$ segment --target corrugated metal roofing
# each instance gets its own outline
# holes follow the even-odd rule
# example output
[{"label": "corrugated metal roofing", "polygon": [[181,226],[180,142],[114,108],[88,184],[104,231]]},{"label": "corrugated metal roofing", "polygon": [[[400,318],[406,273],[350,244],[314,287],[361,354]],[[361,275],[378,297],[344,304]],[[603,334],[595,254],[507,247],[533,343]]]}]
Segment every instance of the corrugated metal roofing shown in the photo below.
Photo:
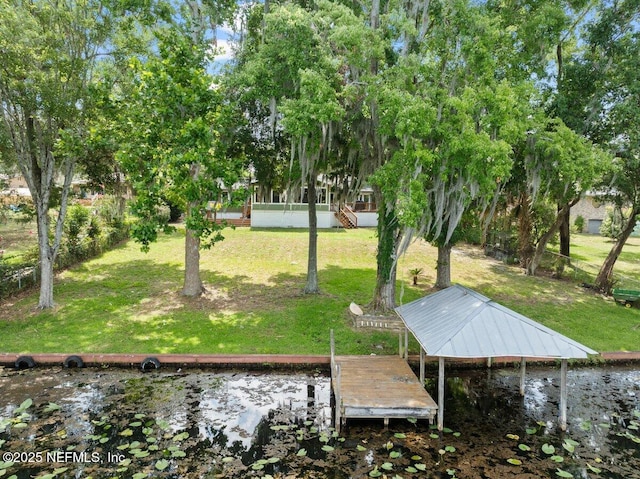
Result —
[{"label": "corrugated metal roofing", "polygon": [[530,319],[501,305],[474,291],[459,285],[454,285],[448,288],[396,308],[397,313],[422,346],[428,355],[455,358],[470,358],[515,356],[523,357],[566,358],[584,358],[597,352]]}]

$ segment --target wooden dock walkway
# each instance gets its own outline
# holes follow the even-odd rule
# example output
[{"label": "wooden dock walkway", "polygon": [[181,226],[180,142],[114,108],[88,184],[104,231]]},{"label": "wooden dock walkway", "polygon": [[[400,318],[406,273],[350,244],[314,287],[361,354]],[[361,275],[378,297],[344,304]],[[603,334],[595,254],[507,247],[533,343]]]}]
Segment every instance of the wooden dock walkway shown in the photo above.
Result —
[{"label": "wooden dock walkway", "polygon": [[383,419],[386,427],[390,418],[407,418],[426,419],[432,422],[437,412],[438,406],[422,385],[405,360],[398,356],[332,356],[332,386],[336,401],[335,426],[338,432],[348,419]]}]

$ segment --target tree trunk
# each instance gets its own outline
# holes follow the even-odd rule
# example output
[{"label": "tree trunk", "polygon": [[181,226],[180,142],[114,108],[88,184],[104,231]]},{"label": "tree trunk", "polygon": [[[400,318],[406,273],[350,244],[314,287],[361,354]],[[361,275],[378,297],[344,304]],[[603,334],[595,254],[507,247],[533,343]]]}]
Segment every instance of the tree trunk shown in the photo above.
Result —
[{"label": "tree trunk", "polygon": [[376,286],[372,306],[375,312],[379,312],[383,313],[387,312],[395,307],[396,270],[397,266],[396,260],[401,238],[401,231],[394,210],[386,205],[379,188],[374,187],[374,192],[378,209],[378,223],[377,230],[378,234]]},{"label": "tree trunk", "polygon": [[309,222],[308,243],[308,256],[307,279],[304,292],[308,294],[316,294],[320,292],[319,288],[317,264],[317,239],[318,235],[317,230],[316,192],[316,177],[315,172],[311,171],[309,176],[308,187],[308,218]]},{"label": "tree trunk", "polygon": [[595,286],[598,290],[608,293],[613,285],[612,282],[612,275],[615,264],[624,246],[634,229],[637,222],[637,217],[640,213],[640,207],[632,208],[631,214],[623,230],[611,249],[598,273],[595,282]]},{"label": "tree trunk", "polygon": [[[186,227],[185,246],[185,268],[184,283],[182,291],[182,295],[194,297],[201,295],[204,288],[201,280],[199,264],[200,256],[200,238],[197,232]],[[192,207],[190,204],[188,214],[192,213]]]},{"label": "tree trunk", "polygon": [[568,213],[563,216],[563,220],[559,227],[560,243],[560,255],[563,256],[567,264],[570,264],[570,214]]},{"label": "tree trunk", "polygon": [[531,239],[532,224],[530,199],[527,193],[522,193],[519,198],[518,231],[519,261],[522,268],[528,269],[529,265],[534,254],[534,250]]},{"label": "tree trunk", "polygon": [[28,118],[26,131],[28,140],[22,157],[19,162],[20,170],[29,188],[35,208],[38,233],[38,239],[40,270],[40,288],[38,308],[43,309],[54,308],[53,288],[54,282],[54,266],[61,242],[65,217],[75,162],[71,159],[66,159],[62,172],[64,176],[64,181],[61,192],[60,205],[56,221],[52,244],[49,234],[50,224],[49,214],[51,193],[54,186],[54,179],[56,168],[56,160],[49,145],[38,145],[36,139],[35,119]]},{"label": "tree trunk", "polygon": [[451,274],[450,259],[452,247],[449,243],[443,246],[438,246],[438,254],[436,272],[437,270],[435,287],[441,289],[447,288],[451,286]]},{"label": "tree trunk", "polygon": [[48,215],[43,215],[38,212],[37,219],[39,250],[40,286],[38,308],[41,309],[54,308],[54,302],[53,289],[54,281],[54,266],[55,258],[52,249],[49,244],[49,239],[48,235],[49,227]]},{"label": "tree trunk", "polygon": [[534,276],[546,250],[546,246],[555,233],[558,231],[562,223],[569,214],[570,209],[577,200],[562,206],[559,210],[555,220],[551,227],[542,235],[535,249],[535,252],[526,269],[527,276],[528,275]]}]

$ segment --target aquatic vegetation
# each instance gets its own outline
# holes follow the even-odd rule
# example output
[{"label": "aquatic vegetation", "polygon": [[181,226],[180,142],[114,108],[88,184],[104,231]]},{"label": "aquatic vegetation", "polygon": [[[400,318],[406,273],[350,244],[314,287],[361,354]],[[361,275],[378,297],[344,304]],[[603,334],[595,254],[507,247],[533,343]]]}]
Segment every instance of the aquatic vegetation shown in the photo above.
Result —
[{"label": "aquatic vegetation", "polygon": [[[23,386],[14,387],[0,398],[0,451],[25,452],[39,449],[83,460],[29,464],[0,462],[0,479],[30,477],[41,479],[101,478],[140,479],[216,478],[243,479],[248,478],[281,479],[288,477],[337,479],[375,477],[391,479],[474,479],[482,475],[496,479],[506,479],[520,474],[527,477],[600,477],[623,479],[640,469],[639,416],[636,399],[631,395],[619,410],[601,409],[573,420],[566,434],[554,427],[553,407],[535,410],[535,415],[527,416],[517,409],[518,393],[514,387],[515,411],[510,415],[483,410],[487,403],[455,410],[455,402],[450,403],[451,418],[444,418],[449,427],[440,432],[423,421],[392,420],[387,431],[380,420],[350,423],[339,435],[331,426],[327,378],[319,376],[253,375],[247,372],[182,374],[164,372],[142,377],[135,372],[110,376],[103,372],[74,370],[63,377],[77,377],[79,381],[31,395],[32,400],[22,395]],[[17,383],[33,373],[10,373]],[[625,382],[625,389],[637,388],[635,380]],[[0,388],[7,385],[0,370]]]}]

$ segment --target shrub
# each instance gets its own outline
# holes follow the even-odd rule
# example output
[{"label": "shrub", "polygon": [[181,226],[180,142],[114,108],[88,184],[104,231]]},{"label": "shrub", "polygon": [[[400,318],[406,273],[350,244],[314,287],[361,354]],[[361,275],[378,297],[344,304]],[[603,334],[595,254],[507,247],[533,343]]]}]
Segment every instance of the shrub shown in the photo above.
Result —
[{"label": "shrub", "polygon": [[607,214],[600,227],[600,231],[601,235],[614,239],[618,238],[622,232],[623,226],[629,214],[625,215],[621,209],[617,207],[613,209],[607,209]]},{"label": "shrub", "polygon": [[95,210],[104,224],[115,228],[119,228],[125,224],[125,202],[123,198],[112,196],[105,196],[95,202],[94,205]]},{"label": "shrub", "polygon": [[[129,225],[125,220],[124,214],[120,212],[118,199],[109,197],[100,201],[93,213],[89,209],[78,204],[69,207],[65,221],[63,241],[56,262],[56,269],[65,268],[92,257],[96,256],[129,238]],[[37,282],[39,250],[37,244],[21,255],[18,261],[6,262],[7,258],[0,258],[0,297],[3,298],[14,293],[23,287]]]},{"label": "shrub", "polygon": [[89,211],[83,206],[78,204],[74,204],[69,207],[66,215],[64,228],[66,235],[66,248],[70,256],[83,260],[86,256],[86,248],[82,245],[83,240],[82,235],[86,235],[86,226],[89,222]]},{"label": "shrub", "polygon": [[581,233],[584,231],[585,221],[584,217],[580,215],[578,215],[575,220],[574,223],[575,231],[579,233]]}]

